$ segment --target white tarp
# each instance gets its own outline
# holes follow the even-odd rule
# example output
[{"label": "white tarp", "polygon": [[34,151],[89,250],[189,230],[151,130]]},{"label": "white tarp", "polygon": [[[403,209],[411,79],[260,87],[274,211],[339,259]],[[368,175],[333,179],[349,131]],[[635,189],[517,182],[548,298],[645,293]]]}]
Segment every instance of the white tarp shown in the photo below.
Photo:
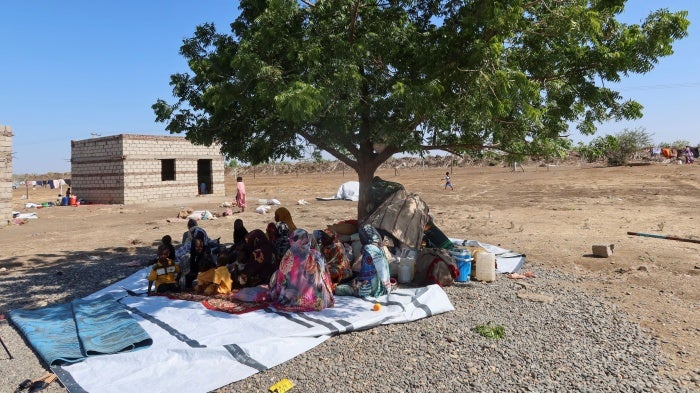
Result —
[{"label": "white tarp", "polygon": [[336,200],[359,201],[359,181],[348,181],[340,186],[335,196],[331,197],[317,197],[316,200],[325,200],[327,201],[332,200]]},{"label": "white tarp", "polygon": [[496,246],[479,242],[475,240],[466,240],[454,238],[448,238],[452,243],[458,246],[481,246],[489,252],[495,254],[496,258],[496,263],[498,267],[496,270],[497,273],[511,273],[518,272],[524,263],[526,258],[526,254],[519,253]]},{"label": "white tarp", "polygon": [[[279,312],[271,308],[236,315],[210,310],[197,302],[170,299],[158,296],[151,297],[127,295],[126,289],[139,293],[146,292],[146,268],[125,279],[87,297],[91,298],[110,294],[119,300],[153,339],[153,345],[145,349],[117,354],[91,357],[79,363],[51,368],[70,392],[84,392],[121,393],[131,391],[137,386],[139,391],[153,393],[192,392],[207,392],[275,366],[311,349],[334,335],[386,324],[408,322],[454,310],[445,292],[437,285],[407,289],[399,289],[389,295],[374,299],[363,299],[352,297],[336,297],[336,306],[319,312],[295,313]],[[374,302],[382,304],[380,311],[371,311]]]}]

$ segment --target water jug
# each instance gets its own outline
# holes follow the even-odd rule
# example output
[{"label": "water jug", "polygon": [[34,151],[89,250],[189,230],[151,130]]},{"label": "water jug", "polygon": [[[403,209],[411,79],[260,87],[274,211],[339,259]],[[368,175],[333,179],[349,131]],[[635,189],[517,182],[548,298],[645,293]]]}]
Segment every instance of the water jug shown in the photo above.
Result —
[{"label": "water jug", "polygon": [[404,284],[410,283],[412,280],[411,273],[411,269],[409,265],[405,264],[401,264],[400,266],[399,264],[398,278],[398,282]]},{"label": "water jug", "polygon": [[495,254],[481,251],[483,252],[476,253],[475,259],[475,271],[474,278],[479,281],[491,282],[495,280],[496,276],[495,271]]}]

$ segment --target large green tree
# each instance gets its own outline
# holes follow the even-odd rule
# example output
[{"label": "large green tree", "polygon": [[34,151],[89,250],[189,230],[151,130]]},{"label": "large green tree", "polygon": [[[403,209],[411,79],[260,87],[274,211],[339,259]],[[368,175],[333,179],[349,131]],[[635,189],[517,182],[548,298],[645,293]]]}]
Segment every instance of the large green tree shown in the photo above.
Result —
[{"label": "large green tree", "polygon": [[153,106],[158,122],[165,122],[170,133],[185,133],[189,140],[202,144],[220,143],[227,157],[254,164],[284,158],[300,158],[307,147],[324,150],[356,171],[361,185],[358,218],[365,217],[369,185],[377,168],[395,153],[416,153],[434,150],[461,153],[490,147],[513,155],[552,154],[571,143],[565,136],[573,123],[582,134],[594,134],[597,123],[612,119],[640,118],[642,106],[605,85],[635,73],[647,73],[663,57],[673,54],[672,42],[687,35],[687,12],[654,11],[638,24],[626,24],[618,21],[626,0],[316,0],[240,0],[240,15],[223,34],[211,24],[198,25],[193,37],[185,40],[180,50],[192,72],[170,76],[176,102],[171,104],[159,99]]}]

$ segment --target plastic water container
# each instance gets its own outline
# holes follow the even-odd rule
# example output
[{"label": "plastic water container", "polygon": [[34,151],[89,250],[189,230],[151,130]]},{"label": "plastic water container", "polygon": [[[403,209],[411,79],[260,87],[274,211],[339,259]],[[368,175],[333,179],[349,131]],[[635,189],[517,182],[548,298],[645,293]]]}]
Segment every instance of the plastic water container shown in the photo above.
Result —
[{"label": "plastic water container", "polygon": [[469,250],[463,249],[455,248],[448,251],[452,257],[453,257],[456,263],[459,270],[459,275],[456,280],[458,282],[468,282],[471,274],[472,266],[473,259]]},{"label": "plastic water container", "polygon": [[413,281],[414,274],[415,270],[415,261],[413,258],[403,257],[398,257],[398,283],[409,283]]},{"label": "plastic water container", "polygon": [[490,282],[495,281],[496,277],[495,268],[495,256],[493,253],[485,252],[477,252],[475,258],[475,274],[474,276],[476,280],[481,281]]},{"label": "plastic water container", "polygon": [[61,206],[68,206],[69,204],[69,198],[67,196],[63,196],[65,197],[62,197],[61,202]]},{"label": "plastic water container", "polygon": [[412,280],[411,275],[411,271],[410,266],[405,264],[401,264],[400,266],[399,264],[398,277],[398,282],[403,284],[410,283]]},{"label": "plastic water container", "polygon": [[70,196],[69,201],[69,205],[72,206],[77,206],[77,197],[75,196]]}]

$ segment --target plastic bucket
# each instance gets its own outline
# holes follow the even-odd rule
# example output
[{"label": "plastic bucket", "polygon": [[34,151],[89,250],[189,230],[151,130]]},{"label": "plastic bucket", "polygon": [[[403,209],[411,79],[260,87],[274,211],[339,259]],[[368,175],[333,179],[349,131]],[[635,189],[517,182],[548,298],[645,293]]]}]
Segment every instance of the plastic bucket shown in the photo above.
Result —
[{"label": "plastic bucket", "polygon": [[69,198],[65,196],[63,198],[62,196],[61,202],[61,206],[68,206],[69,202]]},{"label": "plastic bucket", "polygon": [[456,280],[458,282],[468,282],[471,274],[472,263],[473,259],[469,250],[455,248],[449,251],[451,255],[454,259],[457,266],[459,270],[459,275]]},{"label": "plastic bucket", "polygon": [[69,199],[69,205],[72,206],[76,206],[77,204],[77,197],[75,196],[71,196]]},{"label": "plastic bucket", "polygon": [[467,260],[457,260],[457,264],[459,271],[459,275],[456,281],[461,282],[468,282],[471,274],[472,261],[471,257]]}]

